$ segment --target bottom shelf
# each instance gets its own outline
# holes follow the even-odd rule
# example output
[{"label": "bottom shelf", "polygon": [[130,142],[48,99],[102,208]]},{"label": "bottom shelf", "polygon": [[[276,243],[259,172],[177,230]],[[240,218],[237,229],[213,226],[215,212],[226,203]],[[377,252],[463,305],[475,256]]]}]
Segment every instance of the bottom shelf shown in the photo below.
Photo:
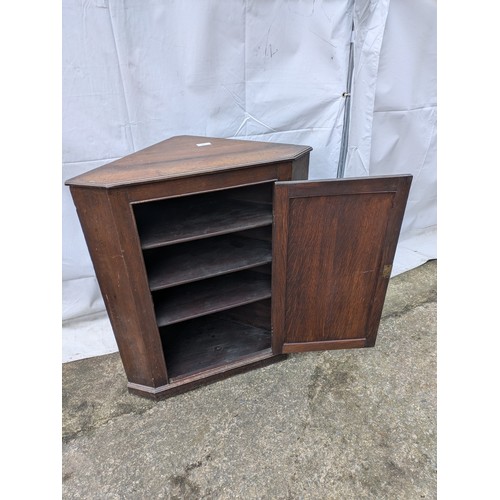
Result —
[{"label": "bottom shelf", "polygon": [[199,372],[226,365],[246,357],[254,355],[262,351],[269,350],[271,346],[271,333],[266,329],[240,322],[229,317],[224,313],[218,313],[169,326],[161,329],[163,346],[169,379],[172,382]]}]

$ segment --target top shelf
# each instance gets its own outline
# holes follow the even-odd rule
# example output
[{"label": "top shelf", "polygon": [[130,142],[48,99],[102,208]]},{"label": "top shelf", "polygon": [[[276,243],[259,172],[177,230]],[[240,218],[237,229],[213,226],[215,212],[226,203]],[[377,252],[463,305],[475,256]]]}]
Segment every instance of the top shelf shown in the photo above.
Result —
[{"label": "top shelf", "polygon": [[272,224],[272,209],[267,205],[238,201],[226,201],[213,206],[201,206],[193,207],[180,216],[173,213],[166,213],[158,220],[154,214],[148,215],[149,210],[146,210],[137,218],[142,249],[149,249],[228,233]]},{"label": "top shelf", "polygon": [[150,249],[195,240],[268,225],[272,224],[272,185],[267,184],[252,189],[244,188],[230,190],[220,193],[209,193],[138,204],[134,206],[136,220],[142,249]]}]

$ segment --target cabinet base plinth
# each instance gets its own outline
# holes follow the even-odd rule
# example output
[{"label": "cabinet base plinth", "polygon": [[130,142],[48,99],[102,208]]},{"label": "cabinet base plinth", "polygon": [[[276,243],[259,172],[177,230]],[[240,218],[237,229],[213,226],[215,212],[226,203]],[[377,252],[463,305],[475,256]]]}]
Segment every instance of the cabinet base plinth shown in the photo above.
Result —
[{"label": "cabinet base plinth", "polygon": [[281,361],[287,358],[287,354],[274,354],[270,349],[223,366],[216,367],[178,379],[174,382],[161,386],[155,388],[131,382],[128,382],[128,389],[130,393],[150,399],[159,400],[167,398],[232,376],[277,362]]}]

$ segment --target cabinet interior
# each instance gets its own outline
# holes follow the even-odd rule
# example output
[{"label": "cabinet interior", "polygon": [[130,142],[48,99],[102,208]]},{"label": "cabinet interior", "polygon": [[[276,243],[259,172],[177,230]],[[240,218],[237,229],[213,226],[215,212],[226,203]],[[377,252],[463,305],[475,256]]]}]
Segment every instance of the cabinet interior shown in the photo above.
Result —
[{"label": "cabinet interior", "polygon": [[163,348],[169,379],[172,382],[201,371],[221,367],[271,349],[271,294],[273,181],[261,184],[134,204],[133,208]]}]

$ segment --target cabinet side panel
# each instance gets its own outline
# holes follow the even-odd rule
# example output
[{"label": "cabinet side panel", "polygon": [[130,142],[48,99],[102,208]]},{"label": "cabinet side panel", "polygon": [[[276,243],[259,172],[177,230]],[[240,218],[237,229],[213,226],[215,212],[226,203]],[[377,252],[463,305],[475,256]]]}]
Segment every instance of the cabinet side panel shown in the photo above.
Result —
[{"label": "cabinet side panel", "polygon": [[124,368],[129,382],[156,388],[167,383],[167,375],[159,333],[156,324],[151,300],[130,207],[123,192],[71,187],[71,191],[96,274],[120,353]]},{"label": "cabinet side panel", "polygon": [[304,180],[308,179],[309,165],[309,161],[310,153],[306,153],[293,161],[292,164],[292,180]]}]

